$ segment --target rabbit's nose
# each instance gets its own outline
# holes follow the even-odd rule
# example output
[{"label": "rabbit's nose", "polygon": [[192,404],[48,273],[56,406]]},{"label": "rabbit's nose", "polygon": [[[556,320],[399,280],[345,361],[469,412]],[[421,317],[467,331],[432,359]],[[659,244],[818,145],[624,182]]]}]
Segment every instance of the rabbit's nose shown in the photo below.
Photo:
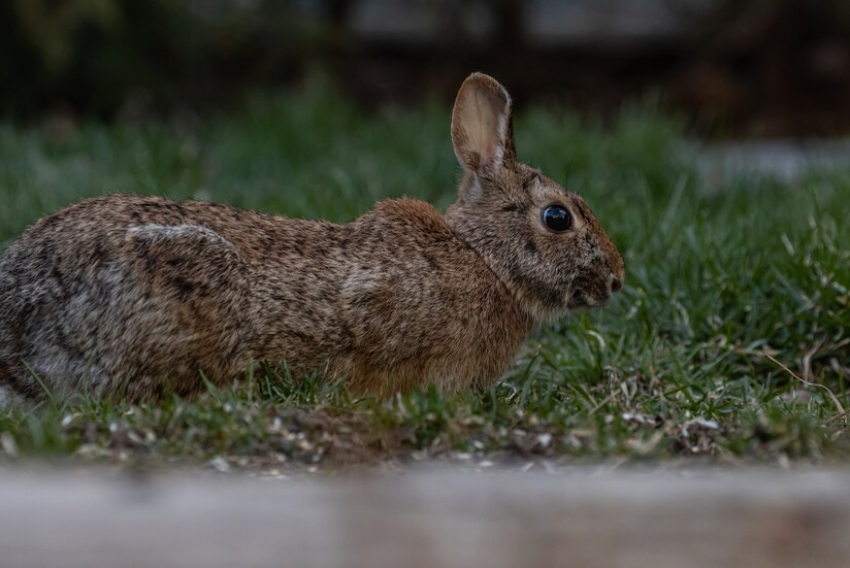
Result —
[{"label": "rabbit's nose", "polygon": [[623,278],[616,275],[613,275],[611,286],[613,292],[615,293],[621,291],[623,287]]}]

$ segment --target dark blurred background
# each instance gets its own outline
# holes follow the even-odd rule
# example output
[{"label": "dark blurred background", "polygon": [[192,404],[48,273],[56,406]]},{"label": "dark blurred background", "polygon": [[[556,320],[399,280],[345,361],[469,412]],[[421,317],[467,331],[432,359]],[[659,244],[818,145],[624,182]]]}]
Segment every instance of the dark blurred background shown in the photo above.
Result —
[{"label": "dark blurred background", "polygon": [[0,115],[24,122],[58,114],[109,120],[129,120],[217,110],[240,102],[249,91],[295,88],[318,74],[329,78],[333,87],[369,106],[386,103],[408,105],[433,97],[450,100],[462,79],[472,70],[484,70],[504,81],[519,103],[558,101],[604,116],[630,100],[652,98],[662,106],[682,115],[698,134],[721,137],[839,135],[850,132],[850,0],[139,0],[5,0],[0,3]]}]

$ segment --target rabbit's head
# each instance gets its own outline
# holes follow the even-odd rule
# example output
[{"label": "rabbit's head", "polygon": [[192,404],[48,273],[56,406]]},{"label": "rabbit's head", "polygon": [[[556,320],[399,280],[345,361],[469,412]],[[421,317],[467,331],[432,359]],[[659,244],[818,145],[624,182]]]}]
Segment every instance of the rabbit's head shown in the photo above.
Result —
[{"label": "rabbit's head", "polygon": [[516,157],[512,128],[510,95],[495,79],[475,72],[463,84],[457,96],[452,119],[452,137],[455,153],[465,171],[457,200],[446,213],[447,220],[457,234],[483,257],[497,276],[520,300],[534,319],[540,322],[556,318],[571,310],[602,305],[624,285],[624,262],[619,252],[581,197],[567,190],[538,170],[519,162]]}]

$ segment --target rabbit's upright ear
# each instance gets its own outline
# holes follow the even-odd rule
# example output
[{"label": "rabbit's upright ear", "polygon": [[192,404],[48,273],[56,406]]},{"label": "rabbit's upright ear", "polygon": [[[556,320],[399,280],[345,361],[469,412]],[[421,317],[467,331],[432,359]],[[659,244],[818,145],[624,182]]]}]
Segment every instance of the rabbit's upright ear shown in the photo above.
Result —
[{"label": "rabbit's upright ear", "polygon": [[505,88],[490,76],[480,73],[473,73],[463,83],[456,98],[452,118],[452,139],[456,156],[465,169],[478,175],[495,173],[506,161],[515,160],[515,156],[511,118],[511,99]]}]

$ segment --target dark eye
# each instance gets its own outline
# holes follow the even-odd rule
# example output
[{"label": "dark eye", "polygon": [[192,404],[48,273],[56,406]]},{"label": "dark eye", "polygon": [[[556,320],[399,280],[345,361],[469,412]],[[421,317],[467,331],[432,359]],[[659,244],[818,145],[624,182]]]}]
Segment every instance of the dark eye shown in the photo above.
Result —
[{"label": "dark eye", "polygon": [[551,230],[557,232],[562,232],[568,230],[572,225],[572,218],[570,212],[564,207],[557,205],[551,205],[543,210],[542,217],[544,224]]}]

